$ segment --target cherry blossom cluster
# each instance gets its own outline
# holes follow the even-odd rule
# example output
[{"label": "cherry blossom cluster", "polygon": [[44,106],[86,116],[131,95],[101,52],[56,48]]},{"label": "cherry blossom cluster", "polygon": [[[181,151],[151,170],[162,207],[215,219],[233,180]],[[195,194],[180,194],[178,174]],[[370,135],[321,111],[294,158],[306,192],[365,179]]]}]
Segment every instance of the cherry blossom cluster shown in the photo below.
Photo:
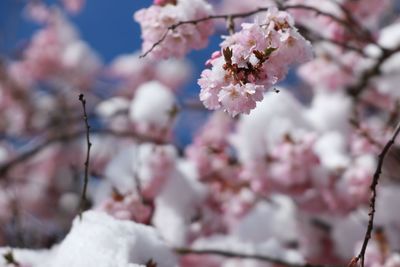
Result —
[{"label": "cherry blossom cluster", "polygon": [[265,16],[256,18],[255,23],[244,23],[240,31],[226,38],[221,44],[221,52],[215,52],[208,62],[212,67],[203,71],[198,82],[201,88],[200,99],[208,109],[222,108],[233,116],[242,113],[249,114],[250,110],[255,109],[257,101],[261,101],[265,92],[285,77],[291,65],[304,62],[310,59],[312,54],[310,43],[302,37],[294,26],[293,18],[286,12],[271,8]]},{"label": "cherry blossom cluster", "polygon": [[[189,23],[178,27],[172,27],[176,24],[186,21],[190,21],[204,18],[213,14],[212,6],[203,0],[182,0],[170,1],[155,1],[151,7],[137,11],[134,15],[134,19],[141,25],[143,43],[142,48],[144,52],[151,50],[150,56],[155,59],[160,59],[172,57],[176,57],[181,58],[187,54],[190,50],[204,48],[208,42],[208,37],[214,32],[213,22],[210,20],[193,24]],[[162,39],[164,39],[162,43],[153,49],[153,45]]]},{"label": "cherry blossom cluster", "polygon": [[33,82],[46,80],[52,82],[61,83],[72,81],[74,86],[85,88],[89,87],[93,78],[99,71],[101,64],[99,57],[91,50],[87,43],[79,39],[79,36],[73,26],[69,23],[61,12],[54,10],[49,15],[48,20],[45,27],[36,33],[29,46],[24,52],[23,59],[14,63],[11,67],[11,71],[14,76],[16,81],[22,81],[29,84],[23,84],[26,86]]}]

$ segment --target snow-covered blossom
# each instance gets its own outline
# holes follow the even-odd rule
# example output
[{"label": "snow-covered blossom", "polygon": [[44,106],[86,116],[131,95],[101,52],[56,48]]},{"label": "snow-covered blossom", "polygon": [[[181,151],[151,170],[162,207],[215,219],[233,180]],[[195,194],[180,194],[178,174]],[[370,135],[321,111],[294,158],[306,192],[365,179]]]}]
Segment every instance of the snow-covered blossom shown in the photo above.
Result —
[{"label": "snow-covered blossom", "polygon": [[176,246],[183,246],[187,244],[191,241],[190,229],[190,225],[195,217],[198,215],[198,211],[204,202],[207,192],[203,185],[198,180],[197,174],[194,167],[191,163],[184,161],[178,162],[174,171],[166,182],[161,192],[155,200],[155,209],[152,222],[153,224],[165,240]]},{"label": "snow-covered blossom", "polygon": [[[376,78],[373,82],[376,89],[379,93],[388,97],[389,103],[393,102],[393,98],[397,98],[400,96],[397,87],[399,79],[400,53],[396,53],[391,57],[382,65],[381,69],[382,75]],[[394,48],[400,45],[400,37],[399,33],[400,27],[400,23],[397,22],[387,26],[381,30],[378,42],[380,45],[386,48]],[[370,49],[377,48],[373,45],[371,45]],[[372,97],[375,99],[377,97]]]},{"label": "snow-covered blossom", "polygon": [[105,173],[109,181],[112,188],[116,189],[119,194],[125,195],[140,189],[140,194],[149,199],[151,199],[158,195],[170,177],[174,175],[176,160],[176,152],[175,148],[169,145],[157,145],[149,143],[145,143],[140,145],[136,145],[132,144],[119,151],[109,163],[106,168]]},{"label": "snow-covered blossom", "polygon": [[142,189],[142,193],[145,197],[152,198],[160,193],[165,184],[169,177],[173,176],[175,170],[176,158],[177,157],[175,148],[167,145],[163,146],[158,146],[150,144],[142,144],[138,153],[138,162],[136,162],[137,174],[140,180]]},{"label": "snow-covered blossom", "polygon": [[[144,267],[151,260],[161,267],[172,267],[177,266],[177,260],[172,251],[169,250],[166,245],[152,227],[147,226],[127,221],[119,221],[102,212],[94,211],[89,211],[82,214],[82,219],[78,218],[75,219],[71,230],[62,242],[49,250],[37,251],[29,251],[16,249],[12,251],[15,259],[21,266],[38,267],[46,267],[57,266],[61,267],[74,266],[79,267],[98,266],[111,267],[109,266],[122,267],[130,266],[135,267]],[[0,264],[4,261],[3,257],[0,257]],[[7,249],[2,249],[1,252],[7,252]]]},{"label": "snow-covered blossom", "polygon": [[200,133],[196,135],[195,139],[191,145],[186,148],[186,154],[189,160],[191,160],[196,166],[201,176],[206,176],[209,174],[227,167],[229,160],[229,155],[227,154],[228,142],[225,135],[229,134],[233,124],[232,119],[222,112],[217,112],[212,115],[204,126]]},{"label": "snow-covered blossom", "polygon": [[104,211],[110,215],[117,219],[124,220],[129,220],[134,221],[140,223],[148,223],[151,216],[152,210],[150,206],[142,202],[146,201],[141,199],[137,194],[132,194],[124,195],[114,192],[113,196],[107,199],[99,205],[96,209],[100,211]]},{"label": "snow-covered blossom", "polygon": [[134,14],[134,19],[141,24],[143,44],[142,48],[145,53],[156,43],[163,38],[163,42],[156,46],[149,55],[154,59],[158,59],[172,57],[182,57],[188,53],[191,49],[200,49],[206,46],[208,42],[208,38],[213,32],[213,23],[211,20],[202,22],[195,24],[185,24],[171,30],[168,30],[169,27],[180,22],[201,19],[213,14],[212,6],[203,0],[179,0],[175,1],[157,1],[156,4],[146,9],[141,9]]},{"label": "snow-covered blossom", "polygon": [[316,94],[310,106],[304,106],[293,99],[291,95],[282,91],[278,94],[266,94],[264,101],[248,116],[240,118],[236,131],[230,139],[237,151],[239,158],[243,165],[240,177],[249,183],[253,191],[265,194],[270,194],[274,192],[289,194],[301,208],[314,213],[326,209],[340,213],[346,213],[356,208],[367,201],[369,184],[375,167],[375,161],[372,150],[365,151],[361,154],[354,150],[351,144],[353,137],[350,133],[350,125],[346,116],[350,113],[351,101],[344,94]]},{"label": "snow-covered blossom", "polygon": [[174,95],[168,88],[156,81],[152,81],[144,84],[139,87],[131,103],[129,114],[130,118],[139,132],[147,135],[164,138],[169,134],[173,123],[178,111],[177,104]]},{"label": "snow-covered blossom", "polygon": [[263,94],[275,84],[286,76],[289,66],[306,61],[311,58],[311,45],[298,32],[291,17],[288,13],[271,8],[265,16],[256,18],[255,23],[243,23],[241,31],[225,38],[221,45],[221,54],[214,53],[209,61],[211,68],[203,71],[198,82],[201,88],[200,99],[208,109],[217,109],[221,107],[233,116],[243,112],[247,114],[256,107],[256,102],[263,100]]}]

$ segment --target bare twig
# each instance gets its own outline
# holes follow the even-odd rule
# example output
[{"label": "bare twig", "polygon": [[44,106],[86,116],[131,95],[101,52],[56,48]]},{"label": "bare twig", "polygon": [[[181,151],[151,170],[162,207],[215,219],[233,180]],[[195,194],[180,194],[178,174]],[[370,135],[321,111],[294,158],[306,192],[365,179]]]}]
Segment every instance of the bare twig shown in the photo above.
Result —
[{"label": "bare twig", "polygon": [[83,110],[83,118],[85,123],[86,131],[86,136],[87,148],[86,159],[84,165],[85,169],[84,174],[84,179],[83,188],[80,201],[80,208],[79,217],[82,218],[82,212],[84,211],[86,203],[86,196],[87,188],[89,180],[89,167],[90,155],[90,151],[92,144],[90,141],[90,127],[86,110],[86,99],[85,99],[83,94],[79,94],[79,101],[81,101]]},{"label": "bare twig", "polygon": [[361,267],[364,267],[364,262],[366,249],[369,241],[371,237],[372,231],[374,227],[375,205],[377,194],[377,187],[382,169],[383,163],[386,155],[391,147],[395,142],[396,139],[400,132],[400,122],[396,127],[392,137],[386,144],[381,152],[378,157],[378,161],[375,173],[374,173],[370,188],[372,195],[371,194],[369,209],[370,207],[368,225],[366,231],[363,243],[359,254],[353,261],[357,262],[361,259]]},{"label": "bare twig", "polygon": [[184,255],[188,254],[207,255],[215,255],[219,256],[232,258],[251,259],[272,263],[277,265],[291,267],[328,267],[327,265],[323,265],[304,263],[296,263],[290,262],[280,259],[273,257],[263,255],[249,254],[213,249],[203,249],[181,248],[176,248],[175,251],[176,253]]},{"label": "bare twig", "polygon": [[[202,18],[193,20],[181,21],[171,25],[166,29],[164,33],[158,41],[154,43],[151,47],[140,56],[141,58],[146,56],[150,53],[159,45],[165,40],[168,35],[170,31],[173,31],[180,26],[190,24],[196,25],[197,24],[205,21],[219,19],[226,19],[229,23],[229,20],[233,21],[238,18],[245,18],[256,14],[261,12],[265,12],[272,7],[271,6],[267,7],[260,7],[251,11],[247,12],[227,14],[212,15]],[[354,28],[346,21],[328,12],[322,11],[314,7],[300,4],[295,5],[280,5],[279,8],[283,10],[296,9],[300,9],[312,11],[319,15],[325,16],[330,18],[340,24],[351,30]]]}]

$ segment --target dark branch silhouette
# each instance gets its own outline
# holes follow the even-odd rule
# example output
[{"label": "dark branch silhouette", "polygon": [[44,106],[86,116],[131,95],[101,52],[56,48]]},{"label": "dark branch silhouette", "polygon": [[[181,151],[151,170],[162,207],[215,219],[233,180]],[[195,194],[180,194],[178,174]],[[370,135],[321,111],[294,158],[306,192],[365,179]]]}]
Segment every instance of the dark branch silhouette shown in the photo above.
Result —
[{"label": "dark branch silhouette", "polygon": [[90,150],[92,146],[92,144],[90,141],[90,127],[86,110],[86,99],[85,99],[83,94],[79,94],[79,101],[81,101],[83,110],[83,119],[85,123],[86,131],[86,138],[87,148],[86,159],[84,165],[85,169],[84,174],[84,180],[83,187],[81,195],[80,204],[80,210],[79,215],[81,219],[82,211],[83,213],[87,201],[86,196],[87,188],[89,180],[89,172],[90,154]]},{"label": "dark branch silhouette", "polygon": [[[81,137],[86,134],[86,130],[80,130],[70,133],[63,133],[54,137],[49,138],[41,143],[30,149],[21,153],[15,157],[11,159],[0,165],[0,179],[5,178],[8,172],[20,164],[24,163],[45,149],[59,142],[65,142],[74,140]],[[106,135],[124,138],[130,138],[140,142],[152,142],[158,144],[162,144],[166,143],[165,141],[158,139],[150,137],[131,131],[117,131],[110,129],[91,129],[91,133],[97,135]]]},{"label": "dark branch silhouette", "polygon": [[363,243],[360,252],[356,258],[352,260],[351,266],[354,261],[356,263],[361,260],[361,267],[364,267],[365,254],[374,226],[375,206],[377,194],[377,187],[382,169],[384,160],[386,155],[395,141],[400,132],[400,122],[396,127],[394,132],[390,140],[386,144],[381,152],[378,157],[378,161],[375,173],[374,173],[372,181],[370,186],[371,194],[370,202],[369,207],[370,211],[369,212],[369,217],[368,224]]},{"label": "dark branch silhouette", "polygon": [[371,79],[377,76],[381,73],[381,67],[387,59],[388,59],[393,55],[398,52],[400,52],[400,45],[392,49],[381,49],[382,53],[373,66],[363,72],[360,78],[357,83],[351,86],[347,89],[348,93],[354,98],[358,98],[363,91],[367,86]]},{"label": "dark branch silhouette", "polygon": [[[146,51],[140,55],[141,58],[146,56],[150,53],[159,45],[165,40],[169,33],[169,32],[174,30],[180,26],[188,24],[192,24],[195,25],[202,22],[210,20],[220,19],[224,19],[233,23],[233,20],[239,18],[245,18],[256,14],[262,12],[268,11],[272,7],[260,7],[256,9],[248,12],[246,12],[227,14],[211,15],[206,17],[194,20],[182,21],[176,23],[168,27],[165,32],[160,39],[156,42]],[[325,16],[330,18],[340,24],[344,26],[353,33],[357,35],[361,34],[355,30],[353,25],[347,21],[336,16],[328,12],[322,11],[314,7],[305,5],[298,4],[294,5],[286,5],[278,4],[278,7],[282,10],[297,9],[301,9],[315,12],[318,15]]]},{"label": "dark branch silhouette", "polygon": [[175,248],[175,252],[182,255],[190,254],[203,255],[213,255],[231,258],[252,259],[271,263],[282,266],[293,267],[333,267],[333,266],[305,263],[295,263],[287,261],[277,258],[269,256],[252,254],[248,254],[236,252],[227,251],[215,249],[203,249],[181,248]]}]

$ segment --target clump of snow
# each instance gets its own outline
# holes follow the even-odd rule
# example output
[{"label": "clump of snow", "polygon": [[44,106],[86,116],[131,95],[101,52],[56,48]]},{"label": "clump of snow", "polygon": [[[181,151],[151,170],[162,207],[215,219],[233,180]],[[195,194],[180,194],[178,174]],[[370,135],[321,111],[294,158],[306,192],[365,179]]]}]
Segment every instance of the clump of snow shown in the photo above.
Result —
[{"label": "clump of snow", "polygon": [[139,87],[131,104],[129,115],[131,119],[142,133],[162,132],[164,130],[168,129],[173,121],[174,110],[176,110],[176,101],[174,96],[170,89],[158,82],[154,81],[143,84]]},{"label": "clump of snow", "polygon": [[310,109],[308,109],[305,115],[310,122],[316,130],[323,132],[335,130],[344,133],[348,132],[350,126],[349,123],[349,114],[351,114],[351,110],[352,104],[350,98],[341,93],[330,93],[320,92],[314,96]]},{"label": "clump of snow", "polygon": [[152,227],[139,224],[133,222],[117,220],[104,213],[92,211],[87,211],[82,216],[82,220],[76,218],[70,232],[55,251],[49,266],[66,267],[130,267],[144,265],[150,260],[154,261],[158,267],[172,267],[177,265],[175,256],[166,246]]},{"label": "clump of snow", "polygon": [[[283,243],[296,241],[297,234],[296,221],[296,208],[293,201],[289,197],[282,195],[274,195],[269,202],[259,202],[250,213],[246,215],[234,231],[234,234],[240,237],[241,239],[258,243],[261,243],[266,240],[274,238]],[[281,230],[285,228],[285,232]]]},{"label": "clump of snow", "polygon": [[51,250],[40,250],[18,249],[14,249],[7,247],[3,247],[5,248],[0,248],[0,266],[4,267],[6,266],[15,267],[12,265],[7,265],[7,262],[5,260],[4,255],[11,253],[14,259],[20,265],[17,267],[53,267],[49,264],[53,251]]},{"label": "clump of snow", "polygon": [[196,208],[200,206],[205,197],[205,189],[201,183],[196,180],[196,171],[194,166],[187,162],[179,162],[176,171],[169,178],[160,194],[155,201],[156,205],[153,221],[154,225],[160,233],[168,242],[177,246],[182,246],[186,245],[188,236],[187,236],[191,220],[196,213]]},{"label": "clump of snow", "polygon": [[97,106],[96,111],[100,116],[107,118],[115,115],[119,113],[119,112],[123,112],[129,109],[130,104],[128,100],[122,97],[113,97],[109,99],[102,102]]},{"label": "clump of snow", "polygon": [[332,131],[323,134],[317,141],[314,147],[315,152],[317,153],[321,160],[322,165],[332,170],[347,167],[350,163],[350,158],[347,154],[347,146],[345,136],[340,133],[336,131]]},{"label": "clump of snow", "polygon": [[304,109],[300,103],[289,93],[285,89],[281,90],[279,87],[280,92],[276,94],[274,93],[267,93],[263,101],[258,104],[256,109],[254,109],[250,115],[243,115],[240,120],[237,126],[237,133],[231,137],[231,142],[238,152],[238,156],[242,162],[252,161],[255,157],[259,156],[263,157],[266,153],[266,151],[270,145],[281,139],[282,135],[296,131],[300,131],[309,127],[303,115]]},{"label": "clump of snow", "polygon": [[[103,212],[93,211],[88,211],[82,214],[82,219],[76,218],[73,223],[72,229],[63,241],[58,245],[49,250],[31,250],[4,248],[0,248],[0,255],[4,255],[11,251],[15,261],[19,263],[21,267],[145,267],[150,260],[157,264],[157,267],[172,267],[177,266],[177,259],[171,250],[169,250],[154,228],[129,221],[123,221],[117,220]],[[0,266],[6,266],[5,258],[0,256]]]}]

